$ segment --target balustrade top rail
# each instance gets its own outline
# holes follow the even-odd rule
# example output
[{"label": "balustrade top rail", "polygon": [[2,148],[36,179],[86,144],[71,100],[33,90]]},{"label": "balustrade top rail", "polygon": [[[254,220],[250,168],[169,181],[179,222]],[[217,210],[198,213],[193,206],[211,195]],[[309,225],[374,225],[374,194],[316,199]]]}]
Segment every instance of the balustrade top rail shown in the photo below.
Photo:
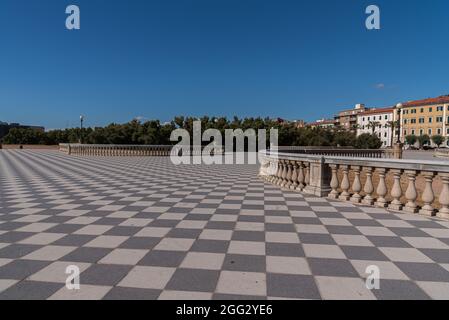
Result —
[{"label": "balustrade top rail", "polygon": [[328,148],[318,147],[309,147],[279,146],[277,148],[277,152],[281,152],[297,154],[325,155],[328,156],[344,156],[348,157],[352,156],[374,158],[390,158],[394,156],[391,150],[381,149],[356,149],[349,147],[340,147],[336,148],[332,147]]},{"label": "balustrade top rail", "polygon": [[269,157],[274,157],[285,160],[319,162],[326,164],[348,165],[366,167],[373,167],[397,169],[425,171],[433,171],[449,173],[449,163],[446,161],[422,160],[402,159],[382,159],[376,158],[354,157],[332,156],[327,156],[304,154],[296,154],[280,152],[261,151],[262,155]]}]

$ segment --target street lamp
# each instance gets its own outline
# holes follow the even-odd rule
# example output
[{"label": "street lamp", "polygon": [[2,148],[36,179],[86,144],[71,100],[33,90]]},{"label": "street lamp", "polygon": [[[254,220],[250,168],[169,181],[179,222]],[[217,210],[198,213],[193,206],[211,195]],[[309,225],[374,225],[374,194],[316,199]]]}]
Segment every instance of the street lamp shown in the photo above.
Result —
[{"label": "street lamp", "polygon": [[396,105],[397,111],[397,144],[401,144],[400,134],[401,132],[401,110],[403,106],[401,103],[399,103]]},{"label": "street lamp", "polygon": [[82,141],[82,132],[83,126],[84,116],[82,115],[80,115],[80,135],[79,142],[81,145]]}]

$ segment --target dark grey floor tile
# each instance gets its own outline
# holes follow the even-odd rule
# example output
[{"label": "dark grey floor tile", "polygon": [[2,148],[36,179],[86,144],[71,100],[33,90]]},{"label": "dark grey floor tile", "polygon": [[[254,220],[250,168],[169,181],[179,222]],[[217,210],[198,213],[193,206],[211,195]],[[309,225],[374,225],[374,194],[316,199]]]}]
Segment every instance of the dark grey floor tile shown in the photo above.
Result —
[{"label": "dark grey floor tile", "polygon": [[191,248],[190,251],[202,252],[221,253],[226,253],[229,246],[229,241],[217,240],[213,240],[199,239],[194,242],[194,243]]},{"label": "dark grey floor tile", "polygon": [[352,277],[359,277],[358,272],[354,268],[351,263],[347,260],[339,259],[317,258],[308,258],[309,265],[312,271],[312,274],[316,276],[321,276]]},{"label": "dark grey floor tile", "polygon": [[124,242],[119,246],[120,248],[133,249],[151,249],[155,247],[161,240],[161,238],[143,237],[131,237]]},{"label": "dark grey floor tile", "polygon": [[109,291],[103,299],[106,300],[156,300],[159,296],[162,290],[148,289],[132,288],[118,287],[114,287]]},{"label": "dark grey floor tile", "polygon": [[334,239],[328,234],[307,233],[298,233],[299,238],[301,243],[308,244],[327,244],[336,245],[336,243]]},{"label": "dark grey floor tile", "polygon": [[449,264],[449,250],[445,249],[420,249],[420,251],[426,255],[436,263]]},{"label": "dark grey floor tile", "polygon": [[355,227],[351,226],[337,226],[327,225],[326,227],[330,234],[335,234],[354,235],[359,235],[363,234]]},{"label": "dark grey floor tile", "polygon": [[415,228],[404,228],[392,227],[387,228],[398,236],[403,237],[429,237],[429,235],[423,231],[419,229]]},{"label": "dark grey floor tile", "polygon": [[45,232],[50,233],[61,233],[70,234],[84,227],[85,227],[85,225],[75,224],[64,224],[64,223],[55,226],[45,231]]},{"label": "dark grey floor tile", "polygon": [[177,269],[167,284],[165,289],[169,290],[188,291],[192,291],[211,292],[215,291],[218,280],[221,271],[206,270],[198,269]]},{"label": "dark grey floor tile", "polygon": [[89,235],[85,235],[69,234],[69,235],[62,237],[64,238],[59,239],[53,243],[51,244],[53,245],[66,246],[71,246],[80,247],[97,237],[98,236]]},{"label": "dark grey floor tile", "polygon": [[0,300],[43,300],[48,298],[64,286],[65,284],[52,283],[32,281],[23,281],[18,283],[7,289],[0,294]]},{"label": "dark grey floor tile", "polygon": [[247,231],[235,230],[232,236],[232,240],[247,241],[253,241],[264,242],[265,240],[265,232],[261,231]]},{"label": "dark grey floor tile", "polygon": [[345,254],[348,259],[355,260],[361,260],[382,261],[389,261],[389,260],[379,249],[375,247],[357,246],[340,246],[340,247]]},{"label": "dark grey floor tile", "polygon": [[422,263],[400,262],[394,262],[410,279],[417,281],[424,281],[445,282],[449,282],[449,271],[437,264],[429,263]]},{"label": "dark grey floor tile", "polygon": [[132,268],[132,266],[117,265],[101,264],[94,264],[88,268],[88,269],[81,273],[80,277],[80,281],[82,284],[86,284],[102,286],[114,286],[120,282],[129,272]]},{"label": "dark grey floor tile", "polygon": [[372,291],[378,299],[385,300],[427,300],[431,298],[422,290],[418,286],[418,285],[411,281],[397,280],[393,280],[381,279],[380,284],[380,289]]},{"label": "dark grey floor tile", "polygon": [[28,260],[14,260],[7,264],[0,267],[0,279],[11,279],[20,280],[24,279],[37,272],[45,267],[51,263],[46,261]]},{"label": "dark grey floor tile", "polygon": [[267,273],[267,295],[273,297],[297,298],[304,299],[321,299],[318,289],[315,283],[313,276],[305,275],[295,275],[277,274]]},{"label": "dark grey floor tile", "polygon": [[365,236],[377,247],[388,247],[405,248],[409,248],[413,247],[410,244],[399,237],[391,236]]},{"label": "dark grey floor tile", "polygon": [[96,263],[112,251],[112,249],[87,247],[81,247],[76,249],[67,255],[61,258],[60,260],[64,261],[77,262],[81,262]]},{"label": "dark grey floor tile", "polygon": [[134,235],[141,230],[142,230],[142,227],[122,226],[115,226],[106,232],[104,235],[123,236],[132,236]]},{"label": "dark grey floor tile", "polygon": [[139,261],[138,265],[150,266],[173,267],[178,267],[186,256],[186,252],[176,251],[171,251],[153,250],[148,253]]},{"label": "dark grey floor tile", "polygon": [[223,270],[236,271],[260,272],[266,272],[266,256],[249,255],[231,254],[227,254],[224,261],[222,268]]},{"label": "dark grey floor tile", "polygon": [[173,238],[181,238],[196,239],[201,234],[202,230],[203,229],[192,229],[178,228],[174,228],[165,236]]},{"label": "dark grey floor tile", "polygon": [[19,244],[11,244],[1,249],[0,250],[0,258],[4,258],[15,259],[23,257],[36,250],[41,248],[43,247],[39,245]]},{"label": "dark grey floor tile", "polygon": [[302,246],[298,244],[280,243],[266,243],[266,255],[269,256],[281,256],[300,257],[304,257],[305,255]]},{"label": "dark grey floor tile", "polygon": [[36,233],[26,232],[22,232],[10,231],[0,235],[0,243],[15,243],[27,238],[30,237]]}]

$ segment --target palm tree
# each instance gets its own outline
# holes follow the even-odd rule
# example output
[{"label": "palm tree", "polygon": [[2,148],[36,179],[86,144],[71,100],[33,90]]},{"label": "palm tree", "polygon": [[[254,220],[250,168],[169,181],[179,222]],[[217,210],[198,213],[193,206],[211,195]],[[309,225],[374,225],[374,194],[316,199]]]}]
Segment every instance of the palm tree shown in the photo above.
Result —
[{"label": "palm tree", "polygon": [[369,121],[368,126],[367,124],[367,128],[370,128],[372,132],[371,132],[374,136],[375,130],[379,125],[380,123],[377,121]]},{"label": "palm tree", "polygon": [[390,128],[391,129],[391,133],[390,137],[391,141],[390,142],[392,147],[394,143],[394,134],[396,130],[399,126],[399,122],[398,120],[396,121],[388,121],[386,125],[385,126],[386,128]]}]

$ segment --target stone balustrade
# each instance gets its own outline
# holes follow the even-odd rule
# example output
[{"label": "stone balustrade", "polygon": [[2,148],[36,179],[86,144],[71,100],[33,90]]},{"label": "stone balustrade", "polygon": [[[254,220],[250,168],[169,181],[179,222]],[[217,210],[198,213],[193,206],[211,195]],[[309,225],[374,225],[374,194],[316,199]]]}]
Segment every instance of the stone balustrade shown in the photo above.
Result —
[{"label": "stone balustrade", "polygon": [[[367,158],[402,158],[402,152],[396,152],[398,150],[390,149],[356,149],[348,147],[341,147],[337,148],[333,147],[312,147],[290,146],[280,146],[276,148],[278,152],[282,152],[298,154],[308,154],[312,155],[333,156],[352,157]],[[398,149],[400,151],[403,149]]]},{"label": "stone balustrade", "polygon": [[[447,162],[437,161],[429,161],[365,158],[326,156],[272,152],[261,152],[261,159],[260,176],[265,180],[284,188],[322,197],[327,197],[338,200],[390,209],[394,211],[401,211],[445,218],[449,218],[449,166]],[[422,181],[421,188],[418,188],[417,181],[418,177]],[[435,192],[436,179],[441,189]],[[387,183],[387,174],[390,179]]]},{"label": "stone balustrade", "polygon": [[169,156],[173,153],[180,155],[184,152],[184,155],[197,156],[201,155],[202,147],[190,147],[190,151],[182,150],[180,146],[164,145],[134,145],[92,144],[59,144],[59,150],[69,155],[98,156]]}]

